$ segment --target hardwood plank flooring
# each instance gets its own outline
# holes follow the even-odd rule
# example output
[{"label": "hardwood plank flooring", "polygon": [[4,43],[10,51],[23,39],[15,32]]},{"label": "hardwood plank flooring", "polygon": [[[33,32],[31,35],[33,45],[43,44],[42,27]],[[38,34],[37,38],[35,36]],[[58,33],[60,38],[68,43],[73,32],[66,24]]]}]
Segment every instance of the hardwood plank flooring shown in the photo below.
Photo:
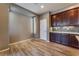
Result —
[{"label": "hardwood plank flooring", "polygon": [[52,42],[47,42],[43,40],[39,39],[29,39],[27,40],[13,44],[10,44],[9,47],[10,49],[9,50],[4,52],[0,52],[0,56],[79,56],[79,49],[73,48],[59,44]]}]

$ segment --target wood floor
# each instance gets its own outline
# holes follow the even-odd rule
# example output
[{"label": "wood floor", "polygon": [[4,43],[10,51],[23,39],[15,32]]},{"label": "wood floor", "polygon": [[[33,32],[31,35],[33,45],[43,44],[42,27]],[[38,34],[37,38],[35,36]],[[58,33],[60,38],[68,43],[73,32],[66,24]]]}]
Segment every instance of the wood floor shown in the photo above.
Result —
[{"label": "wood floor", "polygon": [[0,52],[0,55],[3,56],[79,56],[79,49],[77,49],[69,47],[55,43],[51,42],[47,42],[42,40],[36,39],[28,39],[28,40],[21,42],[13,44],[10,44],[9,48],[11,48],[9,50],[4,52]]}]

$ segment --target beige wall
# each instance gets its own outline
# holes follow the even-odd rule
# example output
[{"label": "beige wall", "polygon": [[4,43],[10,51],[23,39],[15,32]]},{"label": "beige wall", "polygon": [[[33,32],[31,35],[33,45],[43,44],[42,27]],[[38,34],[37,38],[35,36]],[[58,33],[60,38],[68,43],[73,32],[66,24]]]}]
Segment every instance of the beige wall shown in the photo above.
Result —
[{"label": "beige wall", "polygon": [[41,37],[40,36],[40,17],[38,16],[36,16],[36,30],[35,33],[36,31],[35,36],[37,38]]},{"label": "beige wall", "polygon": [[8,46],[9,41],[8,30],[8,14],[9,16],[8,11],[9,5],[7,4],[0,4],[0,50],[3,49],[7,48]]},{"label": "beige wall", "polygon": [[24,40],[31,37],[31,17],[19,14],[18,13],[10,12],[9,15],[10,13],[9,20],[9,31],[10,39],[10,43],[16,42],[19,41]]}]

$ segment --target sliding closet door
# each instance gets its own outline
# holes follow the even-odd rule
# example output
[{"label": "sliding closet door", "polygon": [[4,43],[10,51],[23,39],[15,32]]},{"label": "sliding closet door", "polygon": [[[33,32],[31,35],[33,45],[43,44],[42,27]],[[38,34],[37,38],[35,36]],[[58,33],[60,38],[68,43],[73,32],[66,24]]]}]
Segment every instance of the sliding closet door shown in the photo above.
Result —
[{"label": "sliding closet door", "polygon": [[12,42],[16,42],[22,40],[24,40],[31,37],[31,17],[22,15],[17,13],[12,12],[8,13],[10,14],[9,19],[9,27],[10,41]]},{"label": "sliding closet door", "polygon": [[17,5],[12,4],[11,6],[10,4],[9,17],[9,33],[10,39],[10,43],[16,42],[28,39],[29,38],[31,38],[32,34],[31,22],[32,18],[34,15],[30,12],[22,8],[17,6]]}]

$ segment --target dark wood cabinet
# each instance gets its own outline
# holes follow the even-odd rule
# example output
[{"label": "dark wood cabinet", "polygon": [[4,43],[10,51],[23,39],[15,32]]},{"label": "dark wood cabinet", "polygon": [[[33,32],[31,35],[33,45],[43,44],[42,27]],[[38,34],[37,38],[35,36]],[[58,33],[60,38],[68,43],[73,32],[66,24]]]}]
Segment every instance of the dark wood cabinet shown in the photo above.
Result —
[{"label": "dark wood cabinet", "polygon": [[51,16],[51,22],[52,20],[51,25],[54,26],[63,26],[76,25],[78,26],[79,24],[79,8],[75,8],[70,10],[69,10],[55,14]]},{"label": "dark wood cabinet", "polygon": [[79,43],[75,36],[76,35],[71,34],[67,34],[59,33],[50,33],[50,40],[51,42],[55,42],[61,44],[68,46],[75,47],[75,48],[79,48]]},{"label": "dark wood cabinet", "polygon": [[68,34],[60,34],[61,36],[61,41],[62,39],[61,43],[65,45],[69,45],[69,43],[68,42],[69,38]]},{"label": "dark wood cabinet", "polygon": [[76,8],[71,10],[70,10],[66,12],[68,17],[67,17],[69,21],[69,25],[78,25],[77,20],[78,22],[78,8]]},{"label": "dark wood cabinet", "polygon": [[69,46],[78,47],[79,48],[78,42],[79,43],[75,36],[76,35],[71,34],[73,35],[69,35],[69,37],[70,37],[68,42],[70,43]]},{"label": "dark wood cabinet", "polygon": [[50,33],[50,40],[51,42],[55,42],[64,44],[68,44],[68,39],[69,39],[67,34],[63,34],[55,33]]},{"label": "dark wood cabinet", "polygon": [[[71,26],[79,26],[79,7],[78,7],[76,8],[75,8],[62,12],[55,14],[51,15],[51,26],[54,27],[58,27]],[[79,48],[79,42],[76,38],[74,34],[70,34],[56,33],[50,33],[50,40],[51,42],[55,42],[65,45],[74,47]]]},{"label": "dark wood cabinet", "polygon": [[57,26],[56,22],[57,24],[57,16],[56,15],[52,15],[51,20],[51,26],[54,27],[52,26]]},{"label": "dark wood cabinet", "polygon": [[63,18],[64,13],[60,13],[58,14],[52,15],[52,26],[62,26],[63,25],[63,21],[64,17]]},{"label": "dark wood cabinet", "polygon": [[79,7],[78,10],[78,19],[77,23],[79,24]]}]

